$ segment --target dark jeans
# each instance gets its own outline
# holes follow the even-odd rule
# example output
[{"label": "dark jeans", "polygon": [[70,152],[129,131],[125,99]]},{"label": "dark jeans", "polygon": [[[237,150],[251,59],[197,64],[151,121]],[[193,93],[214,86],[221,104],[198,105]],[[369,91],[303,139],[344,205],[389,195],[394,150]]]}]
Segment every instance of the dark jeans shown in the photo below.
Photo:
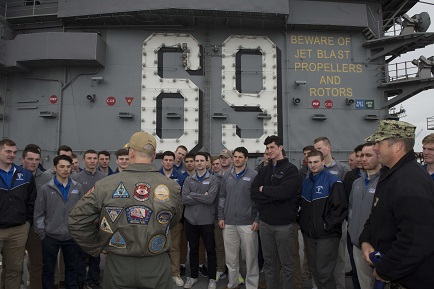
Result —
[{"label": "dark jeans", "polygon": [[[78,282],[84,282],[87,280],[99,280],[100,278],[100,258],[99,256],[96,258],[86,253],[80,248],[79,254],[78,265]],[[88,260],[88,264],[87,262],[89,268],[87,272],[87,277],[86,274],[86,259]]]},{"label": "dark jeans", "polygon": [[202,237],[205,247],[207,253],[208,269],[209,279],[216,279],[216,253],[215,249],[214,228],[214,224],[204,225],[194,225],[190,224],[186,219],[184,223],[186,230],[187,239],[189,243],[190,251],[190,262],[191,278],[198,278],[199,262],[199,253],[198,255],[199,241],[200,237]]},{"label": "dark jeans", "polygon": [[354,289],[361,289],[358,278],[356,267],[354,260],[353,253],[353,245],[351,241],[351,238],[348,232],[347,235],[347,247],[349,255],[351,267],[352,269],[352,281]]},{"label": "dark jeans", "polygon": [[50,237],[46,236],[42,242],[43,264],[42,281],[43,289],[54,289],[54,276],[55,268],[58,258],[59,249],[61,248],[63,254],[65,266],[65,289],[78,289],[78,273],[77,271],[78,255],[79,248],[75,242],[71,239],[64,241],[60,241]]}]

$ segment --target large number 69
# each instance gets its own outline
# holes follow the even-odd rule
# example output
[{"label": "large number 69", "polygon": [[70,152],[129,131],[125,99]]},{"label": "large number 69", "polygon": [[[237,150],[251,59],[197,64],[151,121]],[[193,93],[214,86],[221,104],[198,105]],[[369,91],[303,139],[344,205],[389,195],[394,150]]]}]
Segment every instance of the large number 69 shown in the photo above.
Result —
[{"label": "large number 69", "polygon": [[[162,78],[158,72],[159,67],[158,56],[161,49],[169,47],[180,49],[183,54],[183,63],[185,70],[200,70],[200,46],[194,37],[188,34],[158,34],[154,33],[144,41],[142,63],[141,129],[152,133],[158,141],[158,151],[172,150],[181,143],[190,149],[196,146],[200,141],[199,110],[200,90],[191,80],[176,78]],[[250,36],[231,36],[222,44],[222,87],[221,96],[226,103],[233,108],[240,107],[258,108],[264,117],[262,135],[256,138],[243,138],[237,134],[236,124],[222,124],[222,144],[229,149],[233,149],[237,146],[244,146],[251,152],[263,152],[263,142],[267,135],[278,134],[278,109],[277,105],[278,97],[278,61],[276,45],[266,37]],[[177,138],[163,138],[158,127],[157,104],[159,97],[168,94],[180,95],[184,101],[184,127],[183,134]],[[245,93],[238,91],[236,83],[237,79],[235,67],[236,57],[238,51],[256,51],[261,54],[262,62],[262,90],[258,93]]]}]

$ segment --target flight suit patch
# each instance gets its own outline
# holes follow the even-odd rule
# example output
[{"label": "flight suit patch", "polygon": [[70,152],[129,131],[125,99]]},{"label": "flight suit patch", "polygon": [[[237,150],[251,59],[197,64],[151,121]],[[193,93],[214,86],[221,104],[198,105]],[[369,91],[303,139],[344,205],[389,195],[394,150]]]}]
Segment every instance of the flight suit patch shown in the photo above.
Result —
[{"label": "flight suit patch", "polygon": [[124,208],[116,207],[106,207],[107,214],[108,214],[112,222],[114,223],[118,217],[121,213],[123,209]]},{"label": "flight suit patch", "polygon": [[119,232],[116,232],[112,237],[110,240],[109,245],[113,247],[120,248],[126,248],[126,243],[124,239]]},{"label": "flight suit patch", "polygon": [[166,242],[166,237],[163,235],[154,235],[149,242],[148,247],[149,251],[154,254],[156,254],[162,251]]},{"label": "flight suit patch", "polygon": [[173,216],[172,212],[168,211],[160,211],[156,216],[156,218],[157,222],[164,225],[169,223]]},{"label": "flight suit patch", "polygon": [[168,187],[165,185],[159,185],[155,188],[154,193],[154,200],[158,202],[165,202],[169,200],[170,200],[170,195]]},{"label": "flight suit patch", "polygon": [[93,192],[94,192],[95,188],[95,186],[94,186],[87,192],[86,193],[84,196],[88,196],[89,195]]},{"label": "flight suit patch", "polygon": [[126,212],[127,222],[131,224],[141,224],[148,225],[150,219],[152,214],[152,210],[150,208],[143,206],[133,206],[126,208]]},{"label": "flight suit patch", "polygon": [[100,228],[101,230],[106,232],[109,233],[113,233],[113,232],[106,218],[107,217],[103,217],[103,218],[100,224]]},{"label": "flight suit patch", "polygon": [[121,181],[118,186],[114,192],[112,196],[112,198],[128,198],[130,197],[129,194],[124,185]]},{"label": "flight suit patch", "polygon": [[151,191],[151,188],[149,184],[148,183],[140,182],[135,185],[134,194],[134,199],[136,199],[138,201],[145,201],[149,199],[149,195]]}]

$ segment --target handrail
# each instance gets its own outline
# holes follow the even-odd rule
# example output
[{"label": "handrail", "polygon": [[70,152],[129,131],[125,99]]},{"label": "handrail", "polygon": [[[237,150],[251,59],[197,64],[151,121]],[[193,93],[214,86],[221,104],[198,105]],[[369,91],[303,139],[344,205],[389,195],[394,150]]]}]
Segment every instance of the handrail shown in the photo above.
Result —
[{"label": "handrail", "polygon": [[20,1],[10,1],[6,3],[5,8],[5,18],[21,17],[30,16],[37,16],[51,14],[56,14],[58,10],[58,0],[22,0]]}]

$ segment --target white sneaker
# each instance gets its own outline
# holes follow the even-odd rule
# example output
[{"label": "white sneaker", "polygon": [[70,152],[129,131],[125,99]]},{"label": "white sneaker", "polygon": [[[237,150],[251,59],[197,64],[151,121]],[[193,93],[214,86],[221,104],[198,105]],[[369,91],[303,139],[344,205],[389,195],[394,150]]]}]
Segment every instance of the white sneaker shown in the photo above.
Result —
[{"label": "white sneaker", "polygon": [[215,279],[211,279],[209,280],[208,289],[216,289],[217,285],[216,284],[217,281]]},{"label": "white sneaker", "polygon": [[172,276],[172,279],[175,284],[180,287],[184,286],[184,282],[180,276]]},{"label": "white sneaker", "polygon": [[193,285],[198,282],[198,279],[196,278],[187,277],[187,279],[184,285],[184,288],[192,288]]}]

